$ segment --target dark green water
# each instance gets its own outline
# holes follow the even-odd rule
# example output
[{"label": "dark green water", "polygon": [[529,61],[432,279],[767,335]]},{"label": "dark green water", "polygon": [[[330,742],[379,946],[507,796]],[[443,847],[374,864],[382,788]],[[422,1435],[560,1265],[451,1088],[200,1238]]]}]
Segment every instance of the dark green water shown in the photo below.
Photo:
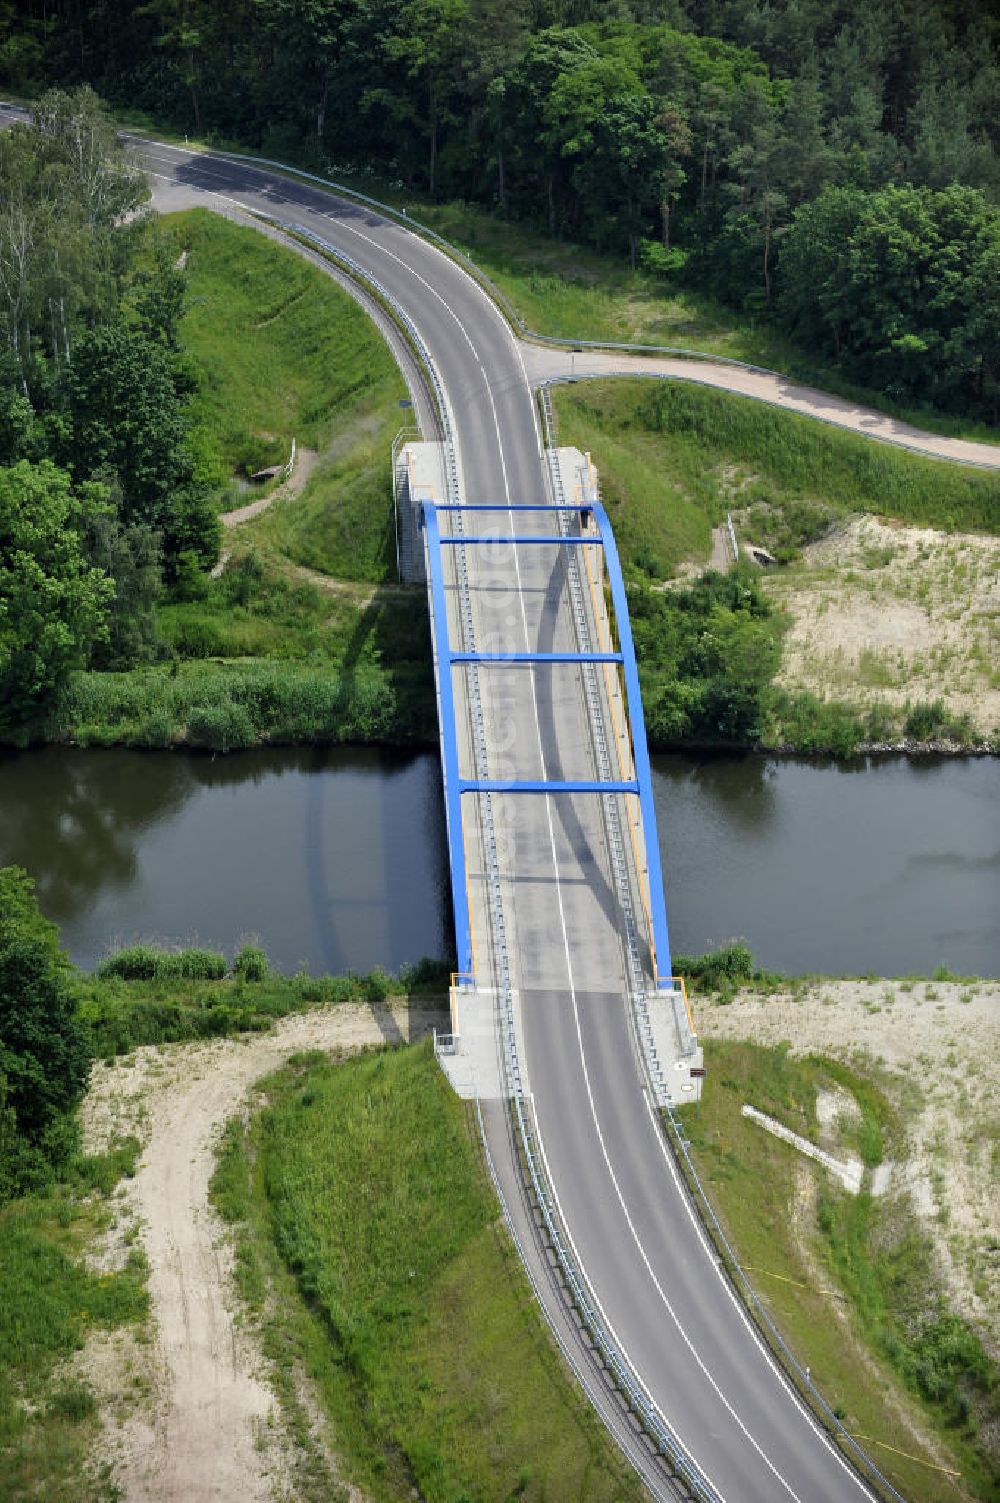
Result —
[{"label": "dark green water", "polygon": [[[0,760],[0,865],[15,861],[33,872],[43,906],[77,963],[90,968],[114,943],[141,938],[209,944],[231,952],[247,935],[258,938],[282,970],[387,969],[448,950],[447,872],[437,758],[401,758],[374,752],[280,750],[221,757],[50,749]],[[963,973],[1000,975],[1000,760],[864,761],[848,766],[762,759],[655,758],[656,791],[673,948],[688,953],[738,936],[747,939],[762,964],[792,973],[927,973],[942,964]]]},{"label": "dark green water", "polygon": [[195,942],[232,951],[246,936],[261,940],[276,965],[289,972],[303,965],[315,972],[384,967],[447,953],[447,873],[438,765],[432,756],[402,759],[370,751],[280,750],[221,757],[48,749],[0,761],[0,865],[16,861],[33,873],[43,910],[60,925],[64,943],[77,963],[90,969],[113,944],[147,937],[167,943]]}]

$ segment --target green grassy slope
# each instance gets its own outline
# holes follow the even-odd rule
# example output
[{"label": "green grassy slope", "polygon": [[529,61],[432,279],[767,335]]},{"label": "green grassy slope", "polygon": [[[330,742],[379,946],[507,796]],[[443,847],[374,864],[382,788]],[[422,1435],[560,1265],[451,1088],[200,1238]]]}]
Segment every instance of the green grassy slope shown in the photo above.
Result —
[{"label": "green grassy slope", "polygon": [[[934,1270],[933,1251],[902,1194],[876,1201],[866,1188],[855,1198],[839,1188],[830,1177],[741,1114],[746,1101],[808,1138],[817,1140],[816,1091],[836,1087],[853,1095],[859,1114],[841,1144],[872,1168],[899,1149],[899,1123],[877,1076],[821,1057],[795,1058],[783,1047],[714,1041],[705,1050],[711,1080],[699,1106],[682,1118],[701,1174],[749,1276],[783,1334],[849,1432],[865,1437],[870,1455],[910,1503],[941,1503],[947,1499],[995,1499],[1000,1473],[977,1434],[996,1427],[997,1374],[973,1333],[949,1312]],[[921,1430],[932,1436],[932,1445],[919,1444]]]},{"label": "green grassy slope", "polygon": [[[237,1222],[241,1289],[265,1320],[265,1343],[289,1381],[297,1364],[310,1373],[345,1469],[373,1500],[409,1499],[415,1490],[429,1503],[501,1503],[509,1498],[599,1500],[639,1498],[638,1485],[615,1455],[600,1425],[569,1383],[508,1244],[463,1106],[452,1094],[426,1045],[340,1064],[304,1059],[264,1084],[268,1107],[247,1132],[232,1124],[214,1185],[222,1212]],[[321,1475],[309,1497],[326,1497]]]},{"label": "green grassy slope", "polygon": [[676,383],[615,380],[555,388],[559,440],[592,451],[624,555],[634,561],[644,548],[659,556],[666,572],[686,557],[708,556],[710,527],[724,519],[727,510],[752,510],[755,540],[778,549],[803,542],[840,512],[863,510],[937,528],[1000,532],[1000,476],[933,461],[743,398]]}]

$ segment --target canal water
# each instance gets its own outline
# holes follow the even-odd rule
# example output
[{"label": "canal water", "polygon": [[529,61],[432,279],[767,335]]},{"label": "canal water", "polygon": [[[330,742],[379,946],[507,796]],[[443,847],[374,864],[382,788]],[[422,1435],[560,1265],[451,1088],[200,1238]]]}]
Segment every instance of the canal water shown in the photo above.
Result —
[{"label": "canal water", "polygon": [[[0,759],[0,864],[19,863],[34,875],[43,910],[58,923],[74,961],[92,968],[113,945],[138,939],[211,945],[231,953],[245,938],[257,939],[284,971],[389,968],[448,950],[447,866],[437,758],[427,755],[405,758],[375,751],[281,749],[216,758],[174,754],[48,749]],[[791,973],[924,974],[943,964],[960,973],[1000,976],[1000,760],[866,759],[847,765],[760,758],[655,757],[655,786],[673,949],[691,954],[738,936],[748,942],[762,965]]]}]

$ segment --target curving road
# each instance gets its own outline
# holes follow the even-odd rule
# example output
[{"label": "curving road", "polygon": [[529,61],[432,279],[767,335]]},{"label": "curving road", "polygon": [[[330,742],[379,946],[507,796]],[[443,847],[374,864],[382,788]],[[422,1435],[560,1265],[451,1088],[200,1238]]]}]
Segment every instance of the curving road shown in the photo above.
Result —
[{"label": "curving road", "polygon": [[[731,1503],[823,1503],[869,1496],[862,1484],[787,1388],[711,1257],[646,1099],[632,1042],[618,913],[597,799],[572,796],[523,799],[509,814],[503,903],[514,933],[524,1048],[540,1137],[565,1221],[604,1315],[635,1370],[717,1492]],[[456,428],[466,500],[543,502],[547,499],[534,401],[521,347],[485,292],[446,256],[393,221],[323,191],[220,158],[150,144],[142,150],[162,207],[196,198],[297,223],[347,252],[384,285],[413,318],[442,377]],[[491,748],[503,747],[504,772],[519,777],[592,777],[588,715],[576,670],[546,666],[485,675],[484,696]],[[475,548],[472,584],[480,642],[491,631],[515,650],[555,651],[574,647],[560,551],[535,547],[513,549],[514,593],[508,565]],[[516,1230],[564,1342],[571,1351],[573,1338],[558,1291],[540,1274],[523,1205]],[[516,1169],[504,1119],[496,1109],[487,1116],[491,1151],[512,1202]],[[655,1494],[670,1495],[658,1466],[627,1436],[606,1397],[602,1406]],[[471,849],[473,912],[481,939],[487,931],[482,866]]]},{"label": "curving road", "polygon": [[[507,819],[503,902],[512,932],[524,1049],[541,1143],[565,1223],[607,1322],[635,1371],[721,1499],[736,1503],[843,1503],[872,1496],[791,1392],[752,1328],[705,1241],[649,1105],[633,1045],[618,907],[597,799],[575,796],[523,798]],[[523,348],[482,288],[445,255],[392,220],[322,190],[216,156],[145,142],[141,151],[162,209],[198,202],[228,211],[265,213],[301,225],[347,253],[380,281],[411,316],[441,374],[456,431],[466,500],[544,503],[547,498],[536,411]],[[548,665],[483,675],[489,745],[501,749],[504,775],[528,778],[593,777],[589,723],[578,668]],[[472,591],[480,646],[489,634],[506,649],[553,652],[575,648],[561,550],[536,546],[509,549],[502,566],[488,549],[473,549]],[[519,1244],[558,1337],[588,1391],[655,1496],[672,1497],[674,1489],[601,1382],[534,1237],[505,1116],[496,1106],[487,1112],[487,1138]],[[470,840],[471,900],[481,945],[488,930],[483,864]]]}]

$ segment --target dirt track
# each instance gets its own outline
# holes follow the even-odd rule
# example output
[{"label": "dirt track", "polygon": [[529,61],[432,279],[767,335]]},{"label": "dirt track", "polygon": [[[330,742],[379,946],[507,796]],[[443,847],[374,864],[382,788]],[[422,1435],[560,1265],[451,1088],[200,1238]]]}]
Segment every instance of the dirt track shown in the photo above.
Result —
[{"label": "dirt track", "polygon": [[[137,1218],[148,1263],[155,1346],[141,1358],[152,1381],[152,1401],[126,1409],[107,1436],[106,1455],[126,1503],[258,1503],[287,1494],[280,1428],[272,1423],[275,1404],[264,1373],[232,1316],[230,1293],[231,1255],[220,1223],[209,1203],[209,1187],[219,1135],[254,1083],[299,1050],[361,1047],[423,1036],[440,1017],[437,1012],[376,1009],[355,1004],[287,1018],[266,1036],[138,1050],[128,1063],[97,1065],[83,1115],[87,1147],[96,1152],[115,1137],[135,1132],[144,1144],[139,1170],[127,1186],[118,1224]],[[94,1351],[95,1364],[116,1366],[105,1351]],[[111,1372],[104,1382],[115,1392],[122,1374]]]}]

